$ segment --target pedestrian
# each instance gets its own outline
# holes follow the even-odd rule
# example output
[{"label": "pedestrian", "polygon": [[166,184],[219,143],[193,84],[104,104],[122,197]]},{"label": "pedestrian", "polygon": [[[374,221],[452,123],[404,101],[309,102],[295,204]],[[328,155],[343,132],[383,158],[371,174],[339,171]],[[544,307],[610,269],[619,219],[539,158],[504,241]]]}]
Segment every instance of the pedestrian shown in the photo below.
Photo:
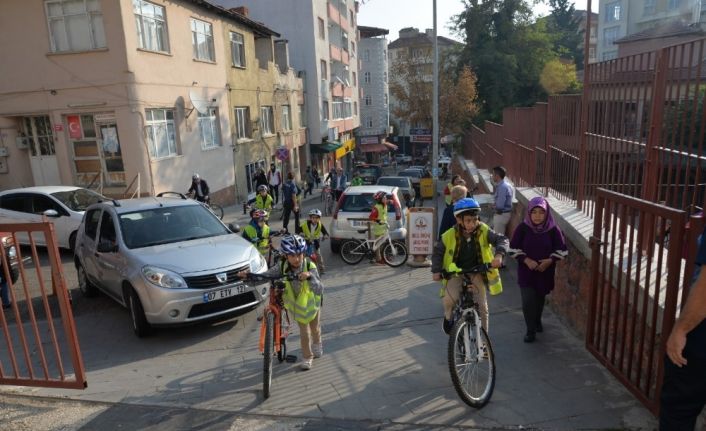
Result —
[{"label": "pedestrian", "polygon": [[313,192],[313,189],[315,181],[310,165],[309,167],[307,167],[305,176],[306,182],[307,187],[304,192],[304,198],[306,198],[307,194],[312,196]]},{"label": "pedestrian", "polygon": [[[456,174],[452,178],[450,182],[446,185],[443,192],[445,200],[446,206],[448,207],[452,206],[451,190],[454,186],[461,185],[465,186],[465,182],[460,175]],[[463,182],[463,184],[460,183]]]},{"label": "pedestrian", "polygon": [[548,202],[542,197],[535,197],[530,200],[523,221],[515,230],[510,245],[510,255],[518,260],[518,282],[520,289],[522,301],[522,308],[526,327],[525,342],[530,343],[535,341],[536,333],[543,333],[542,315],[547,295],[553,290],[554,285],[556,262],[564,259],[568,254],[567,247],[562,233],[552,216]]},{"label": "pedestrian", "polygon": [[282,189],[283,201],[283,229],[288,232],[288,226],[290,215],[293,211],[295,219],[295,229],[300,223],[300,216],[299,203],[298,201],[301,191],[294,181],[294,177],[292,172],[287,173],[287,180]]},{"label": "pedestrian", "polygon": [[209,187],[207,183],[197,172],[192,175],[192,182],[189,189],[188,188],[187,194],[193,194],[195,199],[200,202],[209,203]]},{"label": "pedestrian", "polygon": [[[316,265],[305,256],[307,246],[305,240],[301,236],[289,234],[283,237],[280,243],[281,252],[287,257],[278,265],[274,265],[262,275],[273,277],[283,277],[290,274],[294,280],[284,279],[284,291],[282,295],[284,306],[297,323],[299,328],[302,354],[301,369],[308,370],[312,369],[314,359],[323,356],[323,349],[320,320],[323,292],[324,287],[321,281]],[[238,273],[239,278],[247,278],[249,272],[243,271]]]},{"label": "pedestrian", "polygon": [[453,206],[456,202],[463,198],[467,197],[467,190],[465,186],[461,185],[457,185],[452,187],[450,194],[451,200],[451,205],[448,205],[444,210],[439,228],[439,232],[438,236],[440,240],[443,233],[454,226],[457,223],[454,215]]},{"label": "pedestrian", "polygon": [[320,186],[321,179],[317,168],[315,167],[314,167],[312,172],[315,182],[316,189],[317,188],[321,187]]},{"label": "pedestrian", "polygon": [[505,167],[497,166],[492,169],[493,171],[492,179],[495,184],[494,191],[494,207],[495,213],[493,217],[493,229],[502,235],[506,235],[507,227],[510,220],[512,208],[512,204],[514,193],[513,187],[505,180],[506,174]]},{"label": "pedestrian", "polygon": [[275,163],[271,163],[270,170],[267,175],[267,178],[271,194],[276,206],[279,202],[279,189],[282,182],[282,176],[280,171],[276,167]]},{"label": "pedestrian", "polygon": [[254,179],[255,185],[255,189],[258,190],[262,184],[263,185],[268,186],[268,191],[269,189],[269,185],[266,174],[265,175],[264,169],[260,168],[258,168],[257,172]]},{"label": "pedestrian", "polygon": [[336,202],[337,202],[345,189],[347,184],[347,176],[343,172],[343,170],[340,166],[336,169],[332,169],[325,180],[330,181],[330,186],[334,194],[334,198]]},{"label": "pedestrian", "polygon": [[706,241],[703,234],[696,258],[698,276],[690,290],[684,306],[674,325],[667,341],[660,409],[660,431],[695,431],[697,418],[706,404],[706,271],[703,271],[703,266],[706,262]]}]

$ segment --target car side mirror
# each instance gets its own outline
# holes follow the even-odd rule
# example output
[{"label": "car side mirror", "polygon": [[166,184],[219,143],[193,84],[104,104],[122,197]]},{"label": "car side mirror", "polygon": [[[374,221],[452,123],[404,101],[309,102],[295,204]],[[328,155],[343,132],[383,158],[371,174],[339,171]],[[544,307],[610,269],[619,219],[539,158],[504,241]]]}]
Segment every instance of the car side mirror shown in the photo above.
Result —
[{"label": "car side mirror", "polygon": [[228,225],[229,230],[233,233],[239,233],[240,231],[240,226],[236,224],[230,223]]},{"label": "car side mirror", "polygon": [[101,253],[113,253],[118,251],[118,245],[111,241],[101,241],[97,246],[97,251]]},{"label": "car side mirror", "polygon": [[60,216],[60,215],[56,210],[52,209],[48,209],[43,212],[43,213],[46,217],[55,218],[61,217]]}]

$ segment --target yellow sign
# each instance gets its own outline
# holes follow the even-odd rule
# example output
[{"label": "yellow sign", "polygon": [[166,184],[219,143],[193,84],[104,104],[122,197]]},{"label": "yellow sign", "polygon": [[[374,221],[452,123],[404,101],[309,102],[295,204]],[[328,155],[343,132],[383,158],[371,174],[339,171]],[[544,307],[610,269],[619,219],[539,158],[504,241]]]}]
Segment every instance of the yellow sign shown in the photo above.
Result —
[{"label": "yellow sign", "polygon": [[342,143],[342,147],[338,149],[335,151],[335,155],[336,159],[340,159],[344,157],[347,153],[352,152],[355,147],[355,139],[352,139],[345,141]]},{"label": "yellow sign", "polygon": [[420,191],[422,199],[430,199],[434,197],[434,182],[433,178],[420,178]]}]

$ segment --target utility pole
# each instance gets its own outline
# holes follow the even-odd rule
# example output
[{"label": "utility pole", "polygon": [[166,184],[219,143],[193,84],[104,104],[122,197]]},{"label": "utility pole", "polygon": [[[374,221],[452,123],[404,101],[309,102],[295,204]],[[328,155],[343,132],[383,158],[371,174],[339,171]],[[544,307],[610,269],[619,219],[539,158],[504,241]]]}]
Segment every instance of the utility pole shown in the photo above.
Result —
[{"label": "utility pole", "polygon": [[[439,68],[437,26],[437,0],[433,0],[433,115],[432,142],[432,173],[438,167],[439,149]],[[436,189],[433,194],[436,196]]]}]

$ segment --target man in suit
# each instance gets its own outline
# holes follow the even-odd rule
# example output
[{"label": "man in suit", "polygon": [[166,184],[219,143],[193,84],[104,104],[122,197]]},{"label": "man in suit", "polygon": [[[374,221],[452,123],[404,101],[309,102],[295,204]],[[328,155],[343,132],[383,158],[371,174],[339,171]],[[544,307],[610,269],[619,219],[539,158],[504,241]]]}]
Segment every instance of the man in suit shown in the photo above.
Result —
[{"label": "man in suit", "polygon": [[197,201],[207,203],[209,202],[209,187],[206,181],[200,177],[199,173],[194,173],[192,177],[192,181],[191,186],[188,191],[188,193],[194,193],[194,196]]}]

